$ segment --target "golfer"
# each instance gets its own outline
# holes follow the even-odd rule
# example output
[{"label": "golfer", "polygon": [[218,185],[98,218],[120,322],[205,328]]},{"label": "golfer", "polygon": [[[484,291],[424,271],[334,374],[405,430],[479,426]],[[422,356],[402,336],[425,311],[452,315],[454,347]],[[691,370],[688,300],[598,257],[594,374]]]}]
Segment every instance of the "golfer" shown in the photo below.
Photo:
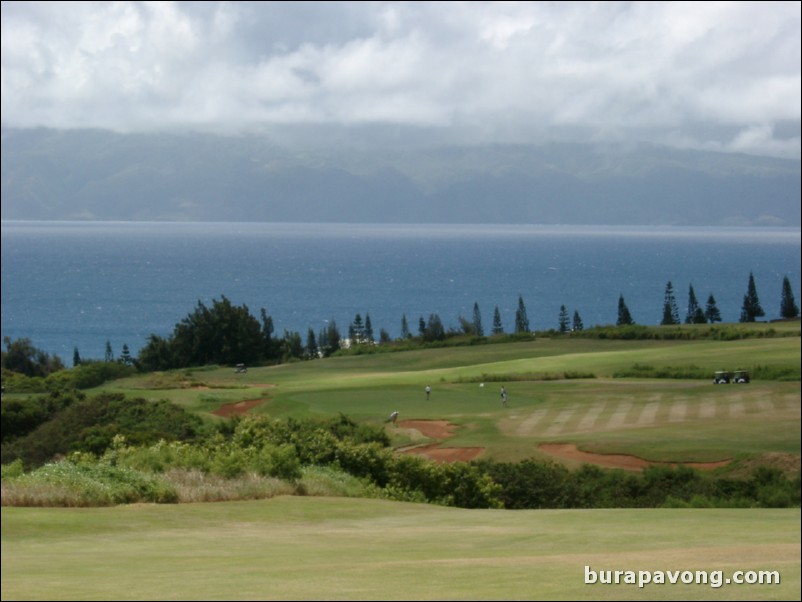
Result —
[{"label": "golfer", "polygon": [[507,394],[506,389],[502,384],[501,391],[501,400],[502,404],[504,407],[508,407],[507,404]]}]

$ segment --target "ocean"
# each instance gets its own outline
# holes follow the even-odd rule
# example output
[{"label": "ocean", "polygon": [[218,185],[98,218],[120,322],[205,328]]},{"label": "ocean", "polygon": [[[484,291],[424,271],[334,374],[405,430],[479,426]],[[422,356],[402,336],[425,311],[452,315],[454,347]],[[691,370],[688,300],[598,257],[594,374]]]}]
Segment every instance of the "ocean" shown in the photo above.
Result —
[{"label": "ocean", "polygon": [[751,271],[767,320],[779,317],[783,276],[789,277],[799,306],[801,229],[775,228],[718,228],[480,225],[78,222],[2,222],[2,337],[30,339],[35,347],[60,357],[69,367],[75,347],[83,358],[103,358],[107,340],[117,356],[125,343],[135,356],[151,334],[166,336],[200,301],[208,305],[224,296],[236,305],[246,305],[257,319],[262,307],[272,316],[279,337],[286,330],[299,332],[305,342],[309,327],[317,334],[333,319],[344,337],[356,314],[370,318],[376,337],[382,328],[392,337],[400,336],[403,315],[415,335],[419,318],[437,314],[446,328],[458,328],[460,315],[471,322],[475,302],[479,307],[485,332],[491,331],[494,309],[498,306],[505,332],[512,332],[519,296],[523,299],[532,331],[557,328],[561,304],[572,318],[576,310],[586,327],[615,323],[621,294],[637,324],[655,325],[661,321],[666,283],[671,282],[683,321],[691,285],[702,308],[712,292],[724,322],[737,322]]}]

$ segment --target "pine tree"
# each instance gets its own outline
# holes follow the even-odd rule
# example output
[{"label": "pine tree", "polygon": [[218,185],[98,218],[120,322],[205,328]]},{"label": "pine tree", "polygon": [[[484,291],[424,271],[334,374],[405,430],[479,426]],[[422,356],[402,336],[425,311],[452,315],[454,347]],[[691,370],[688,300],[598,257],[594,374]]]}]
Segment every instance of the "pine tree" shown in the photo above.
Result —
[{"label": "pine tree", "polygon": [[704,315],[708,322],[712,323],[721,322],[722,320],[719,309],[717,307],[716,301],[712,293],[711,293],[708,298]]},{"label": "pine tree", "polygon": [[426,323],[424,340],[429,341],[438,341],[445,340],[446,336],[445,329],[438,314],[434,313],[430,314],[428,322]]},{"label": "pine tree", "polygon": [[120,358],[120,362],[125,365],[128,366],[132,365],[133,362],[128,345],[127,344],[123,344]]},{"label": "pine tree", "polygon": [[704,313],[699,305],[692,285],[689,286],[688,305],[685,323],[688,324],[703,324],[707,321]]},{"label": "pine tree", "polygon": [[361,315],[358,312],[355,316],[353,321],[349,327],[349,337],[351,340],[352,344],[359,344],[365,342],[366,335],[364,326]]},{"label": "pine tree", "polygon": [[661,325],[672,325],[679,324],[679,316],[676,301],[674,295],[672,282],[670,280],[666,286],[664,298],[663,315]]},{"label": "pine tree", "polygon": [[316,339],[314,331],[310,326],[307,333],[307,337],[305,353],[308,359],[314,359],[319,357],[318,345]]},{"label": "pine tree", "polygon": [[481,315],[478,304],[479,303],[475,302],[473,308],[473,329],[476,336],[482,337],[484,336],[484,332],[482,324]]},{"label": "pine tree", "polygon": [[497,305],[494,310],[492,333],[494,335],[499,335],[504,333],[503,325],[502,324],[500,312]]},{"label": "pine tree", "polygon": [[635,323],[626,305],[624,300],[623,295],[620,295],[618,303],[618,317],[616,322],[617,326],[628,325],[632,325]]},{"label": "pine tree", "polygon": [[105,354],[104,361],[107,362],[113,362],[114,360],[114,355],[112,349],[111,344],[109,340],[107,340],[106,343],[105,350]]},{"label": "pine tree", "polygon": [[740,319],[740,322],[755,322],[756,318],[764,316],[765,313],[760,304],[753,275],[750,271],[747,292],[744,297]]},{"label": "pine tree", "polygon": [[426,323],[422,315],[421,317],[420,315],[418,329],[419,335],[422,339],[426,337]]},{"label": "pine tree", "polygon": [[780,311],[780,316],[785,319],[794,318],[800,316],[800,309],[796,304],[789,278],[786,275],[783,280]]},{"label": "pine tree", "polygon": [[405,314],[402,314],[401,329],[401,338],[406,339],[411,338],[411,334],[409,328],[407,318]]},{"label": "pine tree", "polygon": [[371,320],[369,314],[366,313],[365,322],[365,328],[364,332],[365,338],[367,342],[371,343],[375,342],[373,329]]},{"label": "pine tree", "polygon": [[561,305],[559,315],[558,321],[559,327],[559,331],[562,335],[568,332],[569,322],[568,312],[565,305]]},{"label": "pine tree", "polygon": [[81,360],[78,348],[74,346],[73,359],[73,367],[75,367],[81,364]]},{"label": "pine tree", "polygon": [[515,333],[526,333],[530,332],[528,318],[526,308],[522,296],[519,295],[518,306],[515,318]]},{"label": "pine tree", "polygon": [[572,330],[578,332],[583,330],[584,326],[581,318],[577,310],[575,310],[573,317]]}]

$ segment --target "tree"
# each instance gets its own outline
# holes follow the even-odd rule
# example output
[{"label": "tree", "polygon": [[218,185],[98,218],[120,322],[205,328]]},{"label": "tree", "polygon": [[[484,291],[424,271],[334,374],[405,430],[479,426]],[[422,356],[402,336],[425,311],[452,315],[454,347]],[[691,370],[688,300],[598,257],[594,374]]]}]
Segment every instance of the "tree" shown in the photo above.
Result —
[{"label": "tree", "polygon": [[479,303],[475,302],[473,308],[473,328],[475,336],[484,337],[484,332],[482,324],[481,315],[478,304]]},{"label": "tree", "polygon": [[6,336],[3,340],[7,350],[2,353],[2,368],[32,377],[40,376],[44,377],[65,367],[57,355],[51,356],[47,353],[34,347],[30,339],[24,338],[13,340]]},{"label": "tree", "polygon": [[361,315],[357,313],[353,321],[349,327],[349,338],[352,344],[359,344],[365,342],[366,339],[365,334],[365,329]]},{"label": "tree", "polygon": [[114,355],[113,353],[111,344],[109,340],[107,340],[105,346],[105,352],[104,361],[107,362],[113,362],[114,360]]},{"label": "tree", "polygon": [[526,333],[530,332],[529,323],[526,309],[523,298],[519,294],[518,306],[515,317],[515,333]]},{"label": "tree", "polygon": [[426,323],[423,317],[424,316],[420,316],[419,321],[418,331],[421,338],[425,338],[426,336]]},{"label": "tree", "polygon": [[616,322],[617,326],[627,325],[631,325],[635,324],[635,323],[625,302],[622,293],[619,298],[618,305],[618,317]]},{"label": "tree", "polygon": [[282,360],[285,362],[295,359],[300,359],[304,357],[304,348],[301,336],[299,332],[285,330],[283,340],[283,347]]},{"label": "tree", "polygon": [[324,329],[322,329],[318,341],[318,348],[321,354],[325,357],[330,356],[341,348],[341,336],[338,328],[336,322],[332,319]]},{"label": "tree", "polygon": [[559,315],[558,321],[559,325],[559,332],[563,334],[568,332],[569,325],[569,321],[568,312],[565,305],[561,305]]},{"label": "tree", "polygon": [[753,275],[750,271],[747,292],[744,297],[740,319],[740,322],[755,322],[756,318],[764,316],[765,313],[760,304]]},{"label": "tree", "polygon": [[143,365],[155,370],[212,364],[234,365],[238,363],[255,364],[265,357],[265,345],[263,327],[250,313],[246,305],[234,306],[224,295],[221,300],[213,300],[212,306],[208,307],[199,301],[194,312],[186,316],[174,329],[172,336],[165,340],[152,335],[147,345],[140,353],[140,361],[144,360]]},{"label": "tree", "polygon": [[401,339],[407,339],[412,337],[411,332],[410,332],[406,316],[405,314],[402,314],[401,329]]},{"label": "tree", "polygon": [[711,293],[708,298],[705,310],[704,315],[708,322],[712,323],[721,322],[722,320],[719,309],[717,307],[716,301],[713,294]]},{"label": "tree", "polygon": [[703,324],[707,322],[705,315],[698,303],[692,284],[689,288],[687,312],[685,322],[687,324]]},{"label": "tree", "polygon": [[75,348],[74,346],[73,359],[73,367],[75,367],[81,364],[81,359],[77,345]]},{"label": "tree", "polygon": [[263,308],[260,310],[261,320],[261,329],[263,353],[265,358],[269,360],[277,359],[280,353],[279,349],[280,345],[273,339],[274,327],[272,317],[268,315],[267,311]]},{"label": "tree", "polygon": [[445,330],[441,320],[438,314],[434,313],[429,316],[428,321],[425,326],[425,331],[424,340],[429,342],[434,341],[440,341],[446,338]]},{"label": "tree", "polygon": [[133,358],[131,357],[130,350],[127,344],[123,344],[120,360],[121,363],[127,366],[133,365]]},{"label": "tree", "polygon": [[664,297],[663,316],[661,323],[661,325],[671,325],[680,324],[677,305],[674,295],[672,282],[670,280],[666,286]]},{"label": "tree", "polygon": [[780,311],[780,316],[785,319],[794,318],[800,316],[800,309],[796,304],[789,278],[786,275],[783,280]]},{"label": "tree", "polygon": [[372,324],[370,317],[368,313],[366,313],[365,322],[365,330],[364,332],[365,336],[365,340],[370,343],[375,342],[373,329]]},{"label": "tree", "polygon": [[307,358],[312,359],[319,357],[319,353],[318,346],[314,330],[310,327],[307,333],[307,339],[305,352]]},{"label": "tree", "polygon": [[584,328],[583,323],[578,311],[574,311],[572,329],[574,331],[582,331]]},{"label": "tree", "polygon": [[504,333],[503,325],[502,324],[500,312],[497,305],[494,310],[493,324],[492,329],[492,335],[499,335]]}]

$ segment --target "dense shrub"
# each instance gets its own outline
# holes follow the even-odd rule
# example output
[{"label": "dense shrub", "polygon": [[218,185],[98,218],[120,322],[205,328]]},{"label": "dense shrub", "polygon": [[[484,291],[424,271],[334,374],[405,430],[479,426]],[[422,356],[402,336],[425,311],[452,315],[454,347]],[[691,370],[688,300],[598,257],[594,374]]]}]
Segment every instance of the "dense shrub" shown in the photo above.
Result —
[{"label": "dense shrub", "polygon": [[[17,495],[24,496],[25,505],[105,506],[126,503],[144,502],[157,503],[173,503],[177,501],[177,495],[174,489],[165,481],[159,477],[127,468],[113,466],[103,463],[81,461],[77,462],[62,461],[57,463],[47,464],[35,470],[4,482],[4,488],[16,489]],[[11,501],[5,498],[4,503]]]},{"label": "dense shrub", "polygon": [[153,443],[161,439],[170,440],[187,440],[195,437],[202,426],[200,418],[167,401],[150,402],[140,398],[131,399],[119,394],[103,394],[90,398],[79,399],[70,403],[50,419],[22,437],[2,445],[2,462],[6,463],[20,458],[27,467],[38,466],[58,456],[74,451],[85,451],[100,454],[111,445],[114,437],[119,434],[124,435],[129,442],[140,444]]}]

